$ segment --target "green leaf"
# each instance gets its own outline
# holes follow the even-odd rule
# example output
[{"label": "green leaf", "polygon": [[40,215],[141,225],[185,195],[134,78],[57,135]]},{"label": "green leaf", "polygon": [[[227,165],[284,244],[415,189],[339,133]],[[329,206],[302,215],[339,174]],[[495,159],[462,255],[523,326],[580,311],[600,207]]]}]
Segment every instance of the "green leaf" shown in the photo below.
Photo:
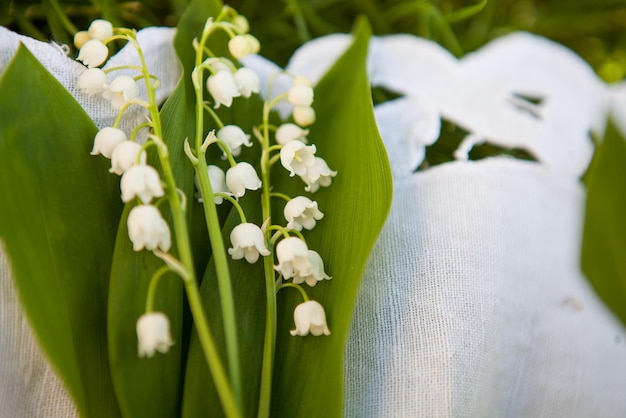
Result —
[{"label": "green leaf", "polygon": [[117,179],[104,175],[107,171],[107,159],[88,156],[97,128],[77,102],[43,67],[22,44],[0,80],[0,232],[13,266],[15,282],[26,314],[44,351],[68,388],[82,416],[106,418],[120,416],[112,387],[107,353],[106,312],[108,282],[116,225],[120,216],[119,188]]},{"label": "green leaf", "polygon": [[605,137],[599,148],[589,177],[582,251],[582,269],[599,295],[620,319],[626,324],[626,217],[626,190],[623,185],[626,178],[626,142],[623,136],[610,120]]},{"label": "green leaf", "polygon": [[[272,409],[272,416],[341,416],[343,405],[343,355],[356,295],[367,259],[389,210],[392,190],[389,163],[375,123],[366,71],[366,60],[370,29],[362,20],[357,26],[354,44],[319,83],[315,90],[315,106],[318,117],[308,138],[317,146],[318,153],[339,173],[329,189],[323,189],[312,196],[326,215],[312,232],[304,231],[308,244],[323,256],[327,272],[335,278],[309,290],[310,296],[325,306],[332,333],[329,337],[292,337],[288,331],[293,328],[293,308],[302,301],[298,292],[286,289],[279,294],[278,331]],[[265,295],[262,262],[250,265],[244,261],[230,261],[238,323],[244,386],[244,416],[255,416],[258,399],[265,321]],[[190,418],[203,415],[219,416],[221,412],[197,339],[192,339],[186,376],[183,415]],[[221,338],[219,302],[217,295],[213,266],[209,265],[202,286],[203,298],[216,338]],[[273,189],[293,196],[305,194],[304,185],[299,179],[293,179],[277,164],[272,181]],[[250,222],[261,224],[258,191],[240,200]],[[230,231],[240,221],[234,212],[223,229],[226,245]],[[282,211],[277,208],[273,222],[281,224]]]},{"label": "green leaf", "polygon": [[[272,401],[272,416],[310,416],[341,417],[343,407],[343,356],[356,296],[367,260],[388,213],[392,197],[392,183],[389,162],[374,119],[369,84],[366,73],[366,61],[370,30],[365,19],[357,22],[354,44],[326,75],[315,88],[315,108],[318,121],[313,125],[309,139],[317,146],[317,154],[325,159],[338,173],[331,186],[316,193],[313,197],[325,215],[316,228],[305,234],[309,247],[319,252],[325,263],[326,272],[334,279],[319,284],[308,292],[311,298],[320,301],[325,307],[332,335],[325,337],[292,337],[288,331],[293,328],[293,308],[302,301],[297,292],[286,289],[278,295],[279,302],[274,395]],[[288,192],[291,196],[302,193],[302,184],[292,184]]]},{"label": "green leaf", "polygon": [[[160,279],[156,294],[154,310],[166,313],[170,321],[172,337],[176,343],[167,354],[157,354],[152,358],[139,358],[137,352],[136,320],[145,312],[147,292],[151,277],[164,263],[148,251],[137,252],[133,251],[126,224],[128,214],[133,205],[128,204],[119,225],[111,274],[109,305],[109,336],[112,370],[115,387],[124,416],[133,417],[168,418],[179,415],[182,356],[186,349],[183,337],[183,288],[181,279],[170,272]],[[183,151],[183,144],[192,113],[186,111],[186,101],[184,83],[180,83],[165,104],[161,112],[164,139],[169,148],[170,160],[177,186],[191,199],[193,195],[193,172],[192,167]],[[164,218],[168,219],[169,211],[166,203],[160,206]],[[150,164],[158,168],[159,164],[155,158],[151,158]]]},{"label": "green leaf", "polygon": [[450,15],[446,16],[446,19],[449,24],[454,24],[468,19],[474,16],[479,13],[484,9],[487,4],[487,0],[483,0],[478,3],[474,5],[467,6],[458,10],[452,12]]}]

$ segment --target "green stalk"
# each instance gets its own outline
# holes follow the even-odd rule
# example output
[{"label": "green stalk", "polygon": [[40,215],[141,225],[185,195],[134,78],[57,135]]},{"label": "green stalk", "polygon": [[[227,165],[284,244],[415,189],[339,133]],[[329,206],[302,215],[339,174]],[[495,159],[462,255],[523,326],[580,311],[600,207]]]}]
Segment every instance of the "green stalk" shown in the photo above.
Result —
[{"label": "green stalk", "polygon": [[[275,277],[273,265],[273,257],[263,257],[264,265],[266,295],[266,320],[262,369],[261,376],[260,393],[258,409],[258,418],[268,418],[270,414],[272,387],[272,382],[274,362],[276,338],[276,319],[277,311],[276,300]],[[262,176],[262,210],[264,223],[271,225],[271,207],[270,174],[271,165],[269,163],[269,112],[271,108],[271,103],[265,102],[263,112],[263,136],[261,164]]]},{"label": "green stalk", "polygon": [[[158,146],[158,152],[173,220],[179,257],[187,272],[183,279],[190,307],[198,335],[222,405],[227,416],[232,417],[238,417],[242,416],[237,399],[229,382],[222,363],[204,311],[195,274],[185,213],[181,203],[170,164],[166,147]],[[150,105],[149,110],[153,124],[155,137],[162,138],[162,127],[154,90],[150,81],[150,76],[142,50],[133,37],[128,37],[136,46],[141,61]]]},{"label": "green stalk", "polygon": [[195,146],[198,159],[194,165],[200,188],[208,231],[215,264],[225,338],[227,358],[230,378],[233,388],[235,397],[239,405],[243,405],[243,394],[241,380],[241,369],[239,361],[239,351],[234,303],[227,257],[218,216],[209,177],[205,154],[206,150],[202,147],[204,110],[203,91],[203,70],[201,66],[203,48],[211,31],[210,27],[208,31],[203,31],[196,55],[196,68],[198,85],[194,85],[196,100],[196,117]]}]

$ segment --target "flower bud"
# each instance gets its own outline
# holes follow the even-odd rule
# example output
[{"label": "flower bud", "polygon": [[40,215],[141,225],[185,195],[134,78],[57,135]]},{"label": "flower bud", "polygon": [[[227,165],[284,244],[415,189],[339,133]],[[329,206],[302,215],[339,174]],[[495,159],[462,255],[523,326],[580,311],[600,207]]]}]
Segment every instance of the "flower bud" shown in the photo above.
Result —
[{"label": "flower bud", "polygon": [[99,66],[107,60],[108,54],[108,48],[100,40],[92,39],[84,43],[80,49],[77,60],[84,62],[82,63],[90,68]]},{"label": "flower bud", "polygon": [[138,339],[138,353],[139,357],[152,357],[156,351],[166,353],[173,344],[172,338],[170,334],[170,326],[168,317],[164,314],[159,312],[150,312],[141,316],[137,322],[136,327],[136,331]]},{"label": "flower bud", "polygon": [[241,94],[245,98],[249,98],[253,93],[258,94],[260,81],[258,75],[252,70],[248,68],[244,67],[239,69],[235,72],[233,76],[236,84]]},{"label": "flower bud", "polygon": [[138,89],[137,82],[132,77],[126,76],[117,76],[109,86],[105,85],[104,88],[103,96],[106,100],[110,100],[113,109],[118,110],[122,108],[125,104],[135,98],[138,94]]},{"label": "flower bud", "polygon": [[215,74],[208,77],[207,82],[207,89],[212,96],[215,102],[214,108],[218,109],[221,104],[229,108],[232,104],[233,98],[241,96],[241,94],[235,82],[233,75],[230,71],[220,70]]},{"label": "flower bud", "polygon": [[101,69],[97,68],[91,68],[86,70],[79,76],[77,84],[77,88],[83,93],[87,94],[91,96],[96,95],[101,93],[105,90],[105,86],[108,82],[107,76]]},{"label": "flower bud", "polygon": [[256,190],[261,187],[262,183],[252,165],[246,162],[241,162],[227,170],[226,175],[226,184],[233,195],[237,197],[240,197],[244,195],[246,189],[251,190]]},{"label": "flower bud", "polygon": [[308,129],[303,129],[296,125],[292,123],[285,123],[279,126],[275,134],[276,142],[281,145],[285,145],[289,142],[296,140],[306,144],[307,140],[306,136],[308,135],[309,131]]},{"label": "flower bud", "polygon": [[270,253],[266,246],[263,233],[257,225],[250,223],[243,223],[236,226],[232,231],[230,235],[230,239],[233,247],[228,249],[228,252],[234,260],[245,258],[248,263],[254,263],[258,260],[259,255],[268,256]]},{"label": "flower bud", "polygon": [[139,251],[145,248],[151,251],[158,248],[166,253],[171,247],[171,239],[169,227],[156,207],[151,205],[143,204],[132,208],[128,216],[127,225],[130,240],[132,241],[134,251]]},{"label": "flower bud", "polygon": [[313,103],[314,93],[312,87],[305,85],[294,85],[289,89],[288,94],[288,101],[293,105],[297,107],[309,107]]},{"label": "flower bud", "polygon": [[79,31],[74,35],[73,40],[74,45],[77,49],[81,49],[84,44],[88,41],[92,39],[91,35],[86,31]]},{"label": "flower bud", "polygon": [[246,17],[242,15],[237,15],[232,19],[232,23],[238,28],[241,33],[246,33],[249,31],[250,27],[249,28],[249,23]]},{"label": "flower bud", "polygon": [[248,41],[244,35],[237,35],[230,39],[228,45],[229,51],[235,59],[240,59],[248,55]]},{"label": "flower bud", "polygon": [[294,107],[292,116],[295,122],[299,125],[303,127],[309,126],[313,124],[316,120],[316,116],[315,112],[313,108],[309,106],[310,107]]},{"label": "flower bud", "polygon": [[[109,172],[121,175],[128,169],[134,165],[136,165],[138,161],[139,153],[141,150],[141,145],[132,141],[124,141],[114,148],[111,157],[111,167]],[[145,152],[142,152],[139,163],[145,161]]]},{"label": "flower bud", "polygon": [[153,197],[160,197],[164,195],[164,191],[157,170],[150,166],[141,164],[132,166],[123,173],[120,184],[122,194],[121,197],[123,202],[128,202],[138,196],[143,203],[149,203]]},{"label": "flower bud", "polygon": [[296,327],[296,329],[290,331],[292,336],[305,336],[310,333],[315,336],[330,335],[330,331],[327,325],[325,311],[321,304],[312,300],[299,304],[294,311],[294,320]]},{"label": "flower bud", "polygon": [[95,40],[103,41],[109,38],[113,35],[113,27],[112,23],[106,20],[102,19],[97,19],[92,22],[88,28],[88,32],[92,39],[97,39]]},{"label": "flower bud", "polygon": [[125,132],[119,129],[111,127],[105,127],[97,133],[94,139],[94,145],[90,155],[96,155],[101,154],[107,158],[111,158],[114,150],[116,147],[127,140]]}]

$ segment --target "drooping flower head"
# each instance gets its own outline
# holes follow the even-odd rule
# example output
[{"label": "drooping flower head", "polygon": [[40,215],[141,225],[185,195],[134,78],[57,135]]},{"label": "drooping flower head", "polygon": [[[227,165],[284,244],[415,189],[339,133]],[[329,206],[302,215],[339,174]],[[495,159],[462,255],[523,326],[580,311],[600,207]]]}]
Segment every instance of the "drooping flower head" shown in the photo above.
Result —
[{"label": "drooping flower head", "polygon": [[138,89],[137,82],[132,77],[126,76],[117,76],[109,86],[105,85],[104,88],[103,96],[106,100],[110,100],[113,109],[118,110],[122,108],[125,104],[135,98],[138,94]]},{"label": "drooping flower head", "polygon": [[296,329],[290,331],[292,336],[305,336],[310,333],[315,336],[330,335],[330,331],[327,325],[325,312],[323,306],[316,301],[310,300],[296,306],[294,313],[294,320]]},{"label": "drooping flower head", "polygon": [[81,46],[77,59],[90,68],[97,67],[106,61],[108,54],[108,48],[100,41],[96,39],[90,39]]},{"label": "drooping flower head", "polygon": [[232,106],[233,98],[241,96],[241,93],[238,88],[232,73],[228,70],[219,70],[216,74],[209,76],[207,80],[207,89],[212,96],[215,102],[214,108],[218,109],[222,105],[228,107]]},{"label": "drooping flower head", "polygon": [[253,93],[258,95],[260,82],[258,75],[251,68],[242,67],[235,72],[233,76],[236,84],[243,98],[249,98]]},{"label": "drooping flower head", "polygon": [[243,223],[238,225],[231,231],[230,238],[233,247],[228,249],[228,253],[236,260],[244,258],[250,263],[255,263],[258,259],[260,255],[267,256],[271,252],[267,249],[262,231],[257,225],[250,223]]},{"label": "drooping flower head", "polygon": [[332,278],[326,274],[324,270],[324,264],[322,259],[320,255],[316,252],[310,249],[308,252],[310,267],[307,271],[297,271],[293,278],[293,284],[300,284],[306,282],[308,286],[314,287],[319,281],[324,280],[329,280]]},{"label": "drooping flower head", "polygon": [[228,45],[229,51],[234,58],[239,60],[249,54],[253,54],[258,53],[260,49],[260,45],[258,40],[252,35],[248,34],[244,34],[242,35],[237,35],[230,39]]},{"label": "drooping flower head", "polygon": [[239,126],[233,125],[226,125],[218,131],[216,136],[227,144],[233,156],[240,156],[242,144],[248,147],[252,146],[252,142],[250,140],[250,135],[246,134]]},{"label": "drooping flower head", "polygon": [[109,172],[121,175],[128,169],[139,162],[144,162],[146,155],[143,151],[140,158],[141,147],[138,143],[131,141],[123,141],[113,149],[111,156],[111,167]]},{"label": "drooping flower head", "polygon": [[97,133],[94,139],[94,144],[90,155],[96,155],[101,154],[107,158],[111,158],[114,150],[116,147],[127,140],[125,132],[119,129],[111,127],[105,127]]},{"label": "drooping flower head", "polygon": [[133,250],[138,251],[144,249],[151,250],[159,249],[166,252],[170,249],[171,243],[170,231],[167,224],[156,207],[151,205],[143,204],[132,208],[128,216],[127,223],[129,237],[133,244]]},{"label": "drooping flower head", "polygon": [[308,248],[305,242],[299,238],[295,237],[289,237],[279,241],[276,247],[276,253],[279,264],[274,266],[274,269],[282,274],[285,279],[289,279],[300,272],[307,272],[310,270],[311,266],[309,259]]},{"label": "drooping flower head", "polygon": [[316,114],[314,109],[309,106],[304,107],[295,107],[292,114],[294,121],[299,125],[303,127],[310,126],[315,122],[316,118]]},{"label": "drooping flower head", "polygon": [[326,161],[319,157],[315,157],[315,162],[313,166],[309,167],[305,175],[301,177],[306,184],[305,190],[314,194],[321,186],[326,187],[330,186],[332,182],[332,178],[336,176],[337,172],[330,169]]},{"label": "drooping flower head", "polygon": [[[211,187],[213,193],[229,193],[225,183],[225,174],[221,168],[215,165],[209,165],[207,168],[209,178]],[[223,203],[224,199],[222,196],[214,196],[214,203],[219,205],[219,204]],[[197,177],[195,179],[197,189],[200,190],[200,186]]]},{"label": "drooping flower head", "polygon": [[313,166],[315,163],[315,155],[316,149],[315,145],[306,145],[299,141],[290,141],[281,148],[280,155],[281,164],[290,172],[290,176],[299,175],[297,176],[302,176],[306,174],[309,167]]},{"label": "drooping flower head", "polygon": [[89,25],[88,32],[92,39],[103,41],[113,36],[113,27],[112,23],[106,20],[102,19],[96,19]]},{"label": "drooping flower head", "polygon": [[244,195],[246,190],[256,190],[261,187],[262,183],[252,165],[246,162],[240,162],[226,171],[226,184],[231,193],[236,197],[240,197]]},{"label": "drooping flower head", "polygon": [[99,94],[104,91],[105,87],[108,83],[108,79],[105,73],[101,69],[97,68],[90,68],[85,71],[79,76],[77,84],[77,88],[83,93],[87,94],[91,96]]},{"label": "drooping flower head", "polygon": [[307,143],[307,136],[310,130],[301,128],[295,124],[291,123],[284,123],[279,126],[275,134],[276,142],[281,145],[286,145],[288,142],[296,140],[301,142],[305,144]]},{"label": "drooping flower head", "polygon": [[288,223],[287,226],[288,229],[294,229],[300,231],[304,228],[310,230],[316,225],[316,221],[322,219],[324,215],[321,211],[319,211],[317,202],[311,200],[304,196],[297,196],[287,202],[284,208],[284,216]]},{"label": "drooping flower head", "polygon": [[142,164],[131,167],[123,173],[120,184],[122,194],[121,197],[123,202],[128,202],[137,197],[144,203],[149,203],[153,197],[160,197],[164,195],[164,191],[157,171],[152,166]]},{"label": "drooping flower head", "polygon": [[136,327],[136,331],[138,339],[138,353],[139,357],[152,357],[156,351],[166,353],[173,344],[172,338],[170,332],[169,318],[161,312],[150,312],[141,316],[137,322]]}]

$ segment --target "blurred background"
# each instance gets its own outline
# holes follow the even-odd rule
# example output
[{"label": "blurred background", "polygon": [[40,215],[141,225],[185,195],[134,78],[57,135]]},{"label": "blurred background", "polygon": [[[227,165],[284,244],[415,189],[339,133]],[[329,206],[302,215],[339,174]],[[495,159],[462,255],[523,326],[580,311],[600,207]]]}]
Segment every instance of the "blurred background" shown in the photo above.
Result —
[{"label": "blurred background", "polygon": [[[521,30],[543,35],[567,46],[584,58],[596,71],[601,78],[608,82],[620,81],[626,74],[626,0],[377,0],[225,0],[226,4],[233,6],[250,20],[252,33],[259,38],[263,47],[262,54],[282,65],[300,44],[310,39],[334,32],[349,32],[357,15],[366,15],[376,34],[410,33],[434,40],[458,56],[478,48],[490,40],[512,31]],[[156,25],[174,26],[190,0],[149,0],[137,1],[103,0],[0,0],[0,24],[13,30],[41,40],[50,40],[71,45],[74,29],[85,29],[93,18],[103,17],[119,25],[139,28]]]}]

